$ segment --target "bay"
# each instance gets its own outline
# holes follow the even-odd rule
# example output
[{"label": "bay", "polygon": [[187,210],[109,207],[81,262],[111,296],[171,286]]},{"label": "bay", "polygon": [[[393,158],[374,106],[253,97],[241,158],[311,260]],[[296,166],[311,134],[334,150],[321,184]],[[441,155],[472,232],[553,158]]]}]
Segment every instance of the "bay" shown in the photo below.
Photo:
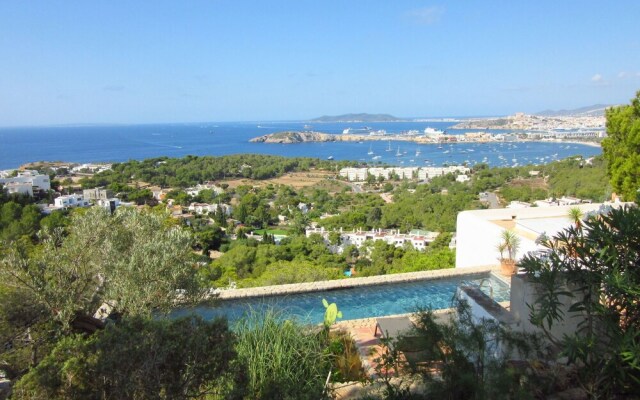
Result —
[{"label": "bay", "polygon": [[[482,162],[495,166],[538,164],[577,155],[588,157],[602,153],[600,148],[579,144],[551,142],[502,143],[461,143],[449,145],[428,144],[423,145],[402,141],[392,141],[282,144],[249,143],[249,138],[285,130],[311,130],[339,134],[346,128],[359,129],[385,130],[388,134],[414,130],[422,131],[427,127],[444,130],[450,128],[455,122],[398,122],[376,123],[320,123],[308,125],[304,122],[247,122],[89,126],[0,128],[0,169],[14,168],[25,163],[37,161],[96,162],[118,162],[165,156],[171,157],[240,154],[253,153],[297,157],[333,158],[337,160],[349,160],[403,166],[420,166],[467,163],[471,165]],[[448,133],[461,134],[466,130],[453,130]]]}]

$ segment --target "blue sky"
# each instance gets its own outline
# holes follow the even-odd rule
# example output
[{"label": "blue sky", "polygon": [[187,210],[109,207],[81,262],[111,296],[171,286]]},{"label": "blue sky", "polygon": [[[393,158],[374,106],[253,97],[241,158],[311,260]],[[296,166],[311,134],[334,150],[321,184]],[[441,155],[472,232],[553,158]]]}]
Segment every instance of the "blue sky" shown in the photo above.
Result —
[{"label": "blue sky", "polygon": [[574,108],[597,103],[627,103],[640,88],[640,32],[636,18],[640,15],[639,0],[601,1],[478,1],[383,1],[361,0],[323,1],[292,0],[288,1],[20,1],[0,1],[0,126],[87,123],[131,123],[305,119],[352,112],[387,113],[402,117],[481,115],[503,115],[519,111],[534,112],[550,108]]}]

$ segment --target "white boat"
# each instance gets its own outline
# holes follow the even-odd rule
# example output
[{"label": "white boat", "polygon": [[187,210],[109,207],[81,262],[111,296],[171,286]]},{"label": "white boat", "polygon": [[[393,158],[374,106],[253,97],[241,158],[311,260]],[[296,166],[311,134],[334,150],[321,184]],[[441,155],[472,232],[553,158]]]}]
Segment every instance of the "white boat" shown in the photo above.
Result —
[{"label": "white boat", "polygon": [[385,150],[388,152],[392,151],[391,144],[390,140],[388,143],[388,148]]},{"label": "white boat", "polygon": [[402,156],[402,153],[400,152],[400,148],[399,145],[396,153],[396,156]]},{"label": "white boat", "polygon": [[372,147],[370,144],[370,148],[367,154],[370,155],[371,155],[375,154],[372,149]]},{"label": "white boat", "polygon": [[416,157],[420,155],[421,153],[420,149],[416,149],[415,157],[416,155]]},{"label": "white boat", "polygon": [[378,155],[376,156],[375,156],[371,159],[376,160],[377,160],[381,158],[382,157]]},{"label": "white boat", "polygon": [[329,156],[328,155],[327,160],[332,160],[335,158],[333,156]]}]

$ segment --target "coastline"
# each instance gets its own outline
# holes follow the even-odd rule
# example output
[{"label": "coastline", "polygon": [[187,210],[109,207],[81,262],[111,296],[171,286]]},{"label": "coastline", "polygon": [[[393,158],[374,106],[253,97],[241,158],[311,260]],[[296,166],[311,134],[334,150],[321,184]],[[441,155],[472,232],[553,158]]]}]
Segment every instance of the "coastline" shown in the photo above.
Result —
[{"label": "coastline", "polygon": [[505,141],[503,140],[492,140],[485,138],[465,138],[465,140],[435,140],[426,136],[408,135],[364,135],[342,134],[331,134],[319,132],[279,132],[277,133],[264,135],[252,138],[248,141],[252,143],[279,144],[318,143],[347,142],[366,142],[389,141],[397,141],[410,142],[418,144],[451,144],[492,143],[496,144],[503,143],[547,143],[570,144],[576,144],[600,148],[600,142],[573,140],[555,139],[551,140],[531,139],[521,139]]}]

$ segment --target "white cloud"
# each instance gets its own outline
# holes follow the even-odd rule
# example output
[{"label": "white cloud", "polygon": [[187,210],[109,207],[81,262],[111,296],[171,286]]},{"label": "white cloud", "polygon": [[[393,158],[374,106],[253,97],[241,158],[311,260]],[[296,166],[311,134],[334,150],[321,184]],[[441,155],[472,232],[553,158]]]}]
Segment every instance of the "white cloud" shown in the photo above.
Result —
[{"label": "white cloud", "polygon": [[622,71],[618,73],[617,76],[620,79],[632,79],[636,77],[640,77],[640,71],[636,72],[630,71],[632,72]]},{"label": "white cloud", "polygon": [[597,73],[591,79],[592,82],[596,82],[596,83],[604,81],[602,75]]},{"label": "white cloud", "polygon": [[436,6],[428,7],[412,10],[407,14],[416,22],[426,25],[430,25],[434,24],[439,21],[444,12],[444,8]]}]

